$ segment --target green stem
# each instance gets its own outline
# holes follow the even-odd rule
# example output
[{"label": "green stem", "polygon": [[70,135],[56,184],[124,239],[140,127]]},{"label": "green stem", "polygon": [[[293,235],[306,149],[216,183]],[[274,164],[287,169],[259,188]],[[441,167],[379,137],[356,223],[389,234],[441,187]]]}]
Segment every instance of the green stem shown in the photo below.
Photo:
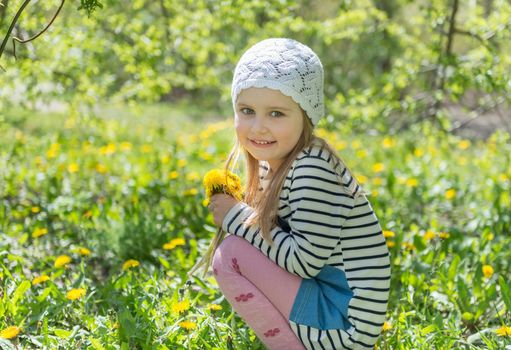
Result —
[{"label": "green stem", "polygon": [[21,6],[18,10],[12,22],[11,23],[6,35],[0,47],[0,59],[2,55],[11,33],[21,14],[30,1],[31,0],[25,0]]}]

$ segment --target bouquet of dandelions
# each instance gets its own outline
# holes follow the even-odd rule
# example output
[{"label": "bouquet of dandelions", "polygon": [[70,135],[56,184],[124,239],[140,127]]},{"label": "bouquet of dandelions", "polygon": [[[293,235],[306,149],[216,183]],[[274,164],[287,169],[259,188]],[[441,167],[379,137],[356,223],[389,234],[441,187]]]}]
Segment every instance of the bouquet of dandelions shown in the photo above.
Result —
[{"label": "bouquet of dandelions", "polygon": [[[222,193],[225,194],[230,195],[239,201],[241,201],[243,197],[241,182],[240,178],[235,174],[229,171],[217,169],[215,169],[206,173],[203,180],[203,185],[205,189],[206,197],[206,205],[208,204],[210,199],[213,195]],[[205,276],[208,270],[215,252],[217,248],[224,238],[226,233],[219,227],[208,248],[206,253],[195,265],[189,272],[188,275],[190,276],[199,268],[204,265],[203,277]]]}]

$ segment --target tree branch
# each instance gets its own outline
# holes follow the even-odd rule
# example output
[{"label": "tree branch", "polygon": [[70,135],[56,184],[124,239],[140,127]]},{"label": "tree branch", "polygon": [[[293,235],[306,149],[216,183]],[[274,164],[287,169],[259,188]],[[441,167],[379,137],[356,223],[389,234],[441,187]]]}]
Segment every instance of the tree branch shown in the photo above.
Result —
[{"label": "tree branch", "polygon": [[21,14],[30,1],[31,0],[25,0],[15,15],[13,20],[10,25],[6,34],[5,38],[4,38],[0,47],[0,59],[2,55],[11,33],[13,29]]},{"label": "tree branch", "polygon": [[60,5],[56,12],[50,21],[44,29],[32,37],[24,40],[16,37],[13,37],[12,41],[13,43],[13,54],[16,59],[16,49],[15,42],[17,41],[22,44],[27,43],[34,40],[44,33],[53,23],[56,18],[60,12],[66,0],[62,0]]}]

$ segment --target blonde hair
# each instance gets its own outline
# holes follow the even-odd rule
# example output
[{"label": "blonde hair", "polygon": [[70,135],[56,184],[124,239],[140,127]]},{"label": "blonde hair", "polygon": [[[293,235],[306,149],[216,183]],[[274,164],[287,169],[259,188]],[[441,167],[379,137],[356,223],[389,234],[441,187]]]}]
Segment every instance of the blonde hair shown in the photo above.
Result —
[{"label": "blonde hair", "polygon": [[[251,226],[257,224],[260,228],[260,232],[263,238],[270,244],[272,244],[271,231],[277,224],[277,218],[280,199],[280,194],[282,187],[290,168],[301,151],[315,143],[327,151],[331,154],[330,161],[334,168],[341,166],[343,171],[345,167],[353,178],[352,183],[349,188],[349,193],[352,197],[356,197],[362,193],[356,179],[330,144],[322,138],[314,135],[314,127],[311,121],[307,116],[306,112],[302,110],[304,121],[304,125],[301,136],[295,146],[275,172],[271,178],[267,189],[263,192],[259,191],[260,186],[259,161],[256,159],[236,141],[229,155],[225,165],[226,170],[234,171],[241,152],[245,157],[245,168],[246,180],[244,202],[254,209],[253,213],[245,220],[245,225]],[[345,188],[341,179],[339,176],[339,183]]]}]

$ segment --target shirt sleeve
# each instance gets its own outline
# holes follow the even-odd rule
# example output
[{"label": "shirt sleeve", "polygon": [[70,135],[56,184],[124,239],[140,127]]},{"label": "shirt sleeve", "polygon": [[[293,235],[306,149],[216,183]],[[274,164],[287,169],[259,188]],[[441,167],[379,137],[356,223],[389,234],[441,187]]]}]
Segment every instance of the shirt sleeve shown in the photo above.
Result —
[{"label": "shirt sleeve", "polygon": [[230,210],[224,219],[222,227],[224,231],[244,238],[282,268],[303,278],[312,278],[318,274],[339,242],[342,226],[354,204],[354,199],[345,192],[338,176],[327,161],[319,157],[307,157],[296,162],[292,172],[289,190],[281,192],[280,204],[289,206],[291,213],[287,220],[290,229],[288,232],[279,226],[274,227],[270,233],[274,243],[270,245],[261,237],[259,225],[248,226],[243,223],[255,210],[245,203],[239,203]]}]

